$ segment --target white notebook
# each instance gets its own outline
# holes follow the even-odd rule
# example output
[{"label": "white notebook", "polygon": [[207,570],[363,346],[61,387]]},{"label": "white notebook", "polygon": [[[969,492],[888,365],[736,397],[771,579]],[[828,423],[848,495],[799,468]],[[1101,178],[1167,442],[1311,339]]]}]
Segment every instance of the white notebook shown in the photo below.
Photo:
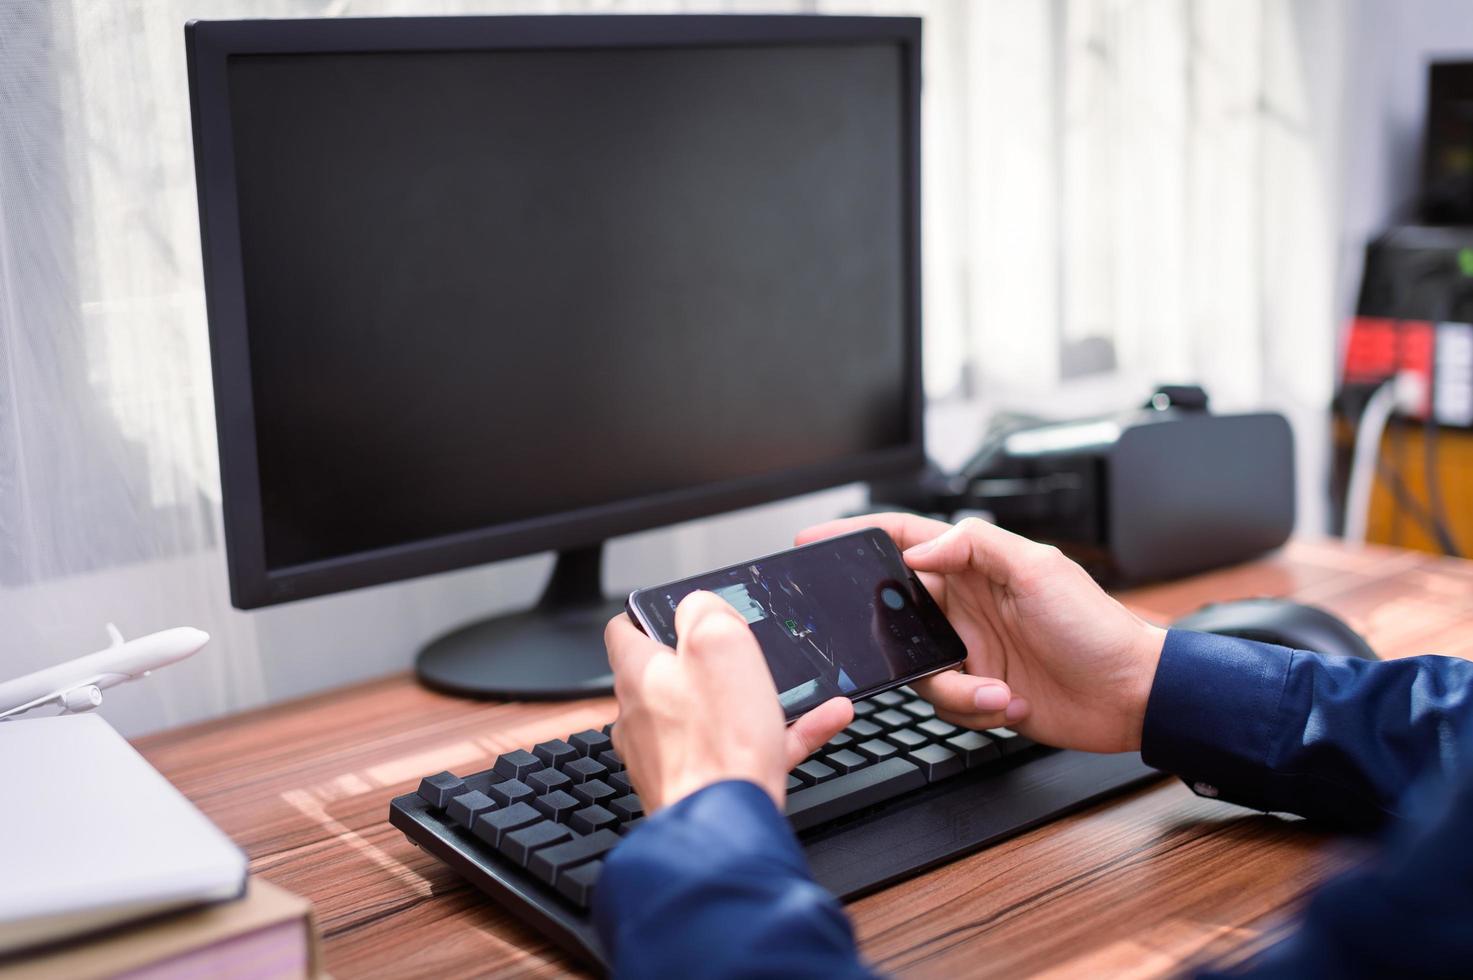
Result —
[{"label": "white notebook", "polygon": [[0,954],[178,908],[238,897],[246,885],[247,862],[243,853],[99,716],[85,714],[0,722],[0,938]]}]

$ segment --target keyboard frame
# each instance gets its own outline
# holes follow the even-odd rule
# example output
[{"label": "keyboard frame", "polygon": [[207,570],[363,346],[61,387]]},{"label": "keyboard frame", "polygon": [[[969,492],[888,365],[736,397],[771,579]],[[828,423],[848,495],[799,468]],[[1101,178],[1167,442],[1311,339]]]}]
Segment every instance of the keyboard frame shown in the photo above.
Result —
[{"label": "keyboard frame", "polygon": [[[816,881],[844,901],[854,900],[1039,826],[1165,775],[1143,764],[1138,753],[1106,755],[1033,747],[801,833],[799,838]],[[391,800],[390,823],[512,914],[575,958],[602,972],[609,968],[589,913],[584,911],[452,821],[437,814],[414,792]]]},{"label": "keyboard frame", "polygon": [[553,944],[600,971],[608,971],[590,913],[577,908],[563,896],[450,819],[440,816],[415,792],[394,798],[390,804],[390,823],[404,833],[417,846],[450,866],[454,871],[531,928],[548,936]]},{"label": "keyboard frame", "polygon": [[1011,755],[997,764],[975,768],[799,834],[814,880],[845,902],[852,901],[951,862],[1165,775],[1144,764],[1137,752],[1107,755],[1034,747]]}]

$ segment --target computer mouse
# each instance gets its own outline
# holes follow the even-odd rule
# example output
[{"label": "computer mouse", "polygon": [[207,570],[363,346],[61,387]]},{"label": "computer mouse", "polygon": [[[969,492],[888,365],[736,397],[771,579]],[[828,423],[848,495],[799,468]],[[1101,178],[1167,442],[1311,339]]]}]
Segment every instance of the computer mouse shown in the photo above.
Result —
[{"label": "computer mouse", "polygon": [[1323,609],[1280,598],[1253,598],[1207,605],[1173,623],[1174,628],[1221,634],[1326,654],[1337,654],[1371,660],[1380,659],[1367,642],[1341,619]]}]

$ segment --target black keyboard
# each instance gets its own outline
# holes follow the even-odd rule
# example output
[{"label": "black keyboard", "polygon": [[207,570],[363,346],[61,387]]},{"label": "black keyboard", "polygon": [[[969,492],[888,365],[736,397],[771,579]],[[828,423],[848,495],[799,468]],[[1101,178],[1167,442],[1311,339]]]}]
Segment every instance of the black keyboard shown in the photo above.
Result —
[{"label": "black keyboard", "polygon": [[[786,813],[803,845],[815,879],[843,899],[855,898],[1026,830],[1160,774],[1144,765],[1136,753],[1106,756],[1049,749],[1004,728],[975,733],[938,720],[931,705],[903,688],[856,702],[854,723],[789,773]],[[500,755],[491,769],[461,776],[446,771],[423,778],[417,792],[393,799],[390,822],[420,846],[579,959],[607,966],[588,912],[606,854],[645,817],[606,726]]]}]

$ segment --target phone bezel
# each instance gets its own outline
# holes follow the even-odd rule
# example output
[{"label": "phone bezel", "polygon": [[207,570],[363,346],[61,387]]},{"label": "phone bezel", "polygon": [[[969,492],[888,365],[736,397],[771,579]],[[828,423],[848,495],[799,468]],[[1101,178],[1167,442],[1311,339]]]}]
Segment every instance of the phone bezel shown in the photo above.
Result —
[{"label": "phone bezel", "polygon": [[[963,665],[966,659],[965,642],[954,630],[936,601],[914,570],[905,565],[903,558],[888,533],[874,525],[775,552],[756,558],[723,566],[654,586],[634,590],[629,593],[625,605],[626,613],[642,633],[661,642],[665,642],[659,631],[646,617],[640,603],[641,597],[660,593],[667,588],[698,578],[719,574],[799,552],[832,545],[836,541],[851,537],[864,537],[868,541],[876,534],[891,551],[921,594],[932,604],[939,620],[952,630],[963,653],[959,659],[873,686],[859,689],[846,695],[852,701],[860,700]],[[804,713],[788,714],[785,708],[785,715],[789,724]]]}]

